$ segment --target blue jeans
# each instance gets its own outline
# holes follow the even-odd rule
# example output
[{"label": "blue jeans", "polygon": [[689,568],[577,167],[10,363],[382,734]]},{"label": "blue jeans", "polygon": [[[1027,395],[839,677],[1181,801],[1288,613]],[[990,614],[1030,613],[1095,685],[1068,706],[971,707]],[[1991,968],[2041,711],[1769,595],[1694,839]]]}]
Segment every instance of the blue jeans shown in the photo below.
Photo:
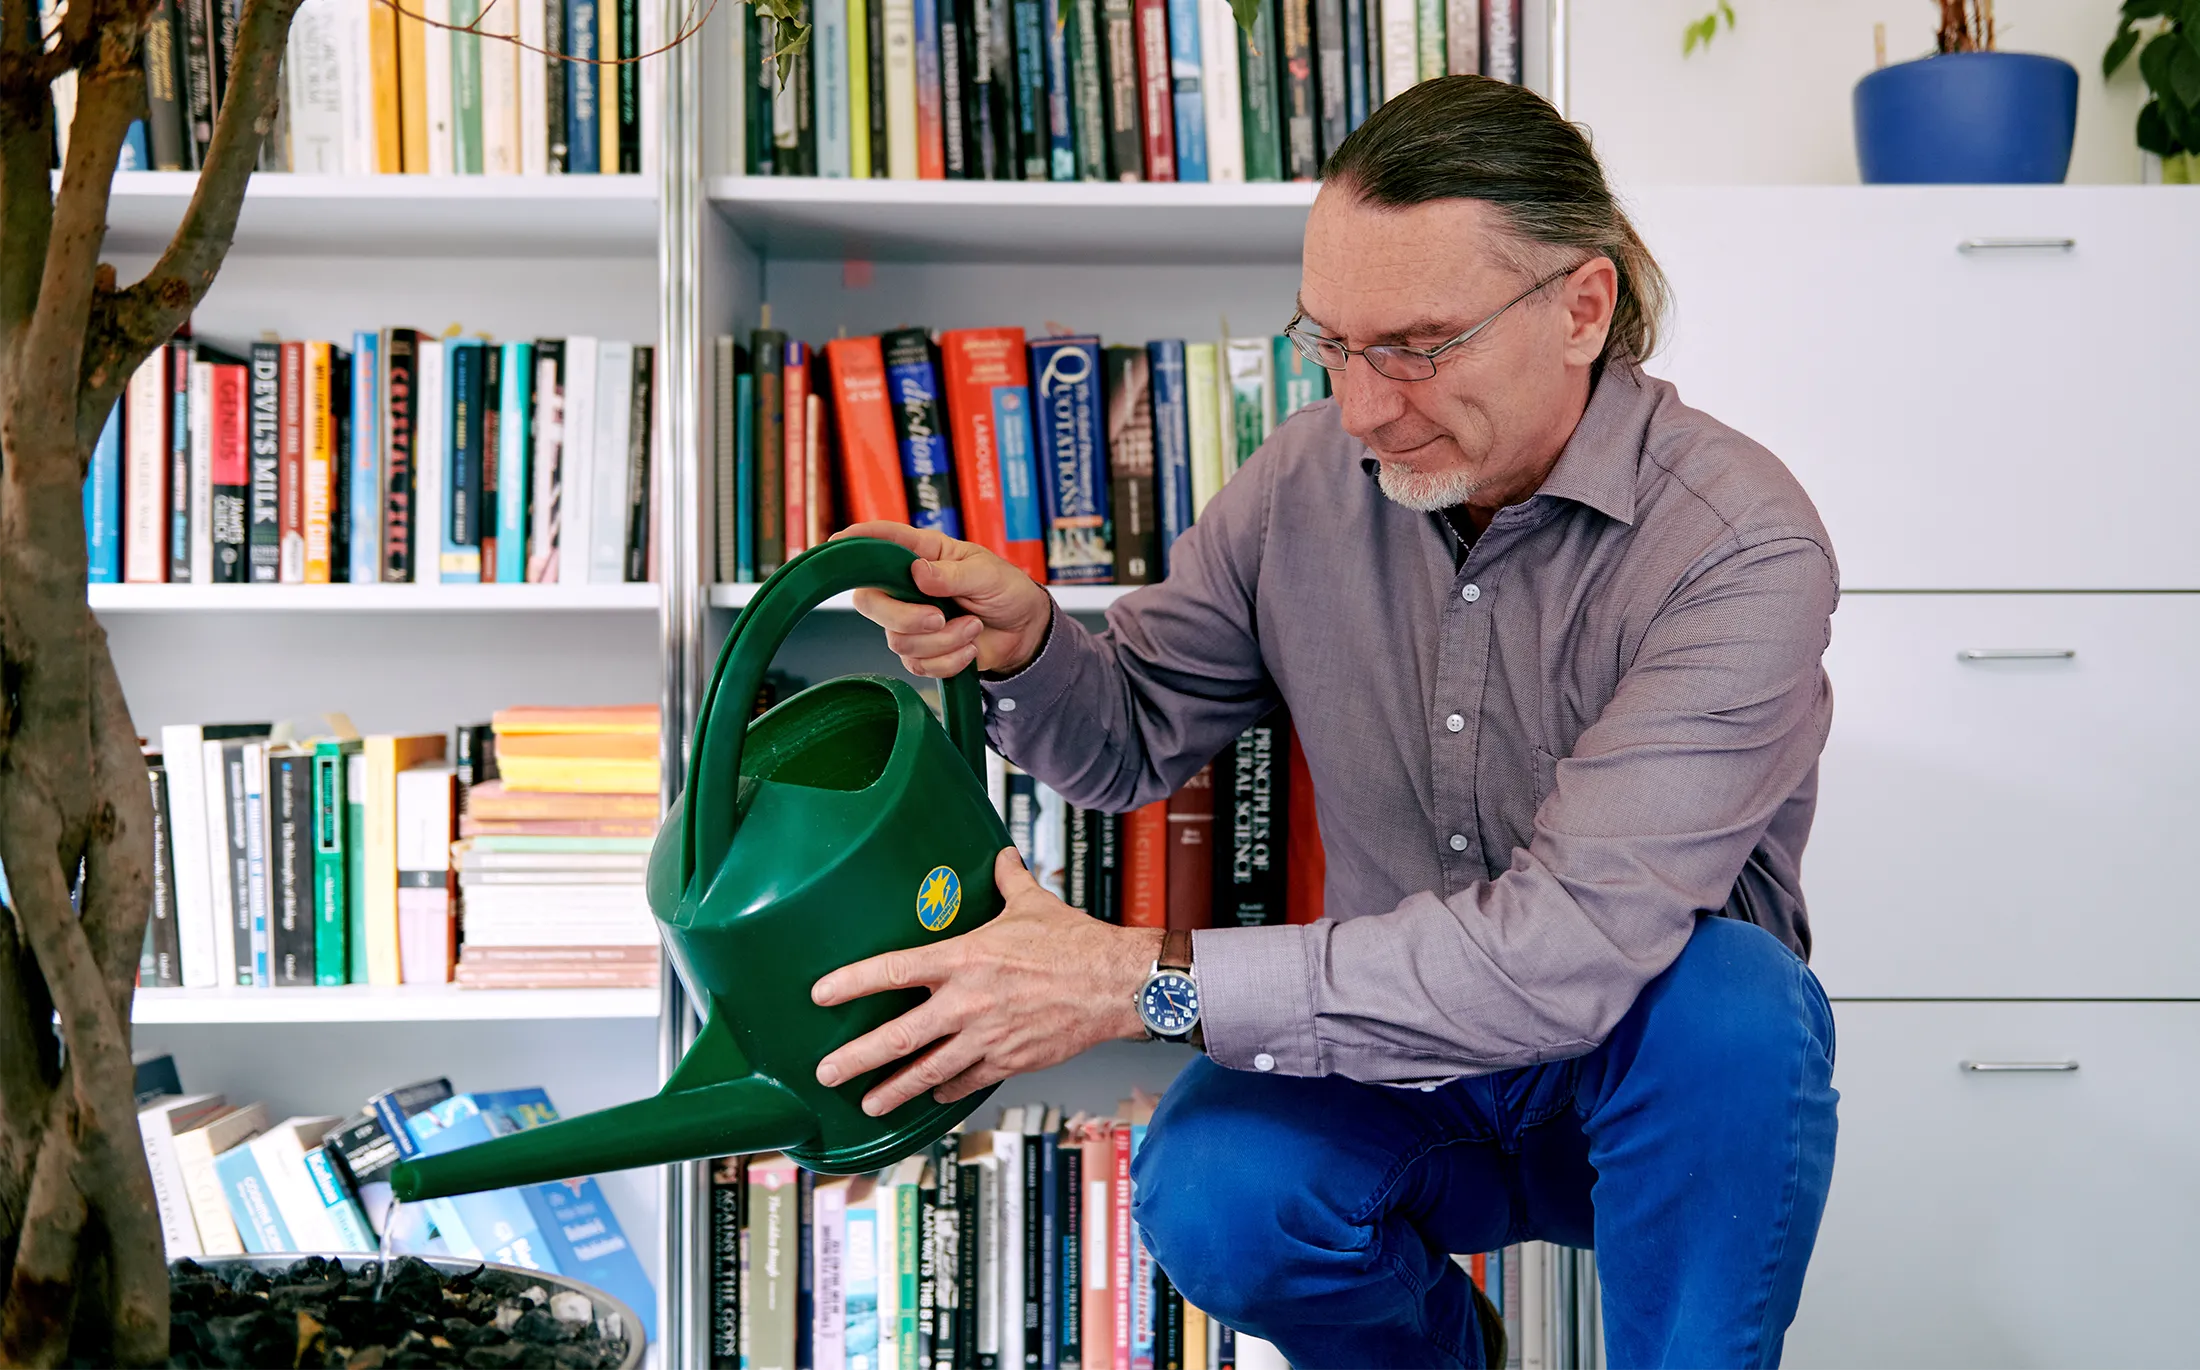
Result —
[{"label": "blue jeans", "polygon": [[1196,1059],[1163,1099],[1134,1166],[1135,1217],[1157,1259],[1187,1300],[1228,1325],[1272,1342],[1299,1368],[1480,1366],[1483,1353],[1467,1276],[1448,1257],[1536,1239],[1597,1250],[1609,1366],[1769,1366],[1778,1364],[1823,1210],[1835,1154],[1834,1021],[1815,976],[1771,935],[1744,922],[1704,917],[1677,962],[1647,985],[1601,1047],[1577,1059],[1500,1072],[1424,1090],[1232,1070]]}]

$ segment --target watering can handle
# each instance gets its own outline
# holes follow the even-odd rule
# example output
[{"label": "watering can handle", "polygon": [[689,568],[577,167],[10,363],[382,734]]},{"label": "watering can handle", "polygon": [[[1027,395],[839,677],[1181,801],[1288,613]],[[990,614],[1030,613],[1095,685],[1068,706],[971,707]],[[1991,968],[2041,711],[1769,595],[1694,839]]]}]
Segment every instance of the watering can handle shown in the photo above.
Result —
[{"label": "watering can handle", "polygon": [[[910,569],[916,554],[894,542],[873,538],[844,538],[820,544],[794,557],[766,581],[739,616],[720,653],[698,720],[691,750],[686,789],[683,885],[699,870],[717,869],[736,825],[740,763],[753,704],[778,649],[803,617],[831,596],[858,588],[877,588],[903,600],[933,604],[951,618],[962,612],[952,602],[924,595],[915,589]],[[942,683],[947,734],[982,783],[985,773],[982,705],[974,665]]]}]

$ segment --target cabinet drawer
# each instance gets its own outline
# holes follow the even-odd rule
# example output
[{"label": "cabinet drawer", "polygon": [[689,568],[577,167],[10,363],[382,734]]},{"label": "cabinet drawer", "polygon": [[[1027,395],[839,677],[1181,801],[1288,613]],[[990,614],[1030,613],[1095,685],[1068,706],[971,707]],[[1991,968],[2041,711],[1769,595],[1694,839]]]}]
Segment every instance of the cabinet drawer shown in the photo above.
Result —
[{"label": "cabinet drawer", "polygon": [[[2190,1234],[2200,1210],[2200,1171],[2191,1163],[2200,1102],[2200,1004],[1868,1004],[1836,1004],[1841,1132],[1828,1208],[1787,1350],[1788,1366],[1978,1367],[2191,1365],[2195,1355],[2188,1311],[2200,1265]],[[2076,1069],[1971,1070],[1965,1064],[2040,1066],[2074,1063]]]},{"label": "cabinet drawer", "polygon": [[1819,810],[1802,868],[1814,937],[1813,962],[1832,995],[1853,997],[2016,998],[2200,997],[2200,932],[2191,855],[2200,841],[2200,711],[2192,703],[2200,672],[2200,595],[1850,595],[1836,612],[1827,664],[1834,686],[1834,723],[1822,764]]},{"label": "cabinet drawer", "polygon": [[2157,188],[1818,188],[1647,191],[1638,198],[1643,233],[1675,286],[1668,345],[1650,369],[1677,382],[1684,399],[1765,444],[1796,472],[1829,526],[1848,587],[1918,589],[2148,589],[2200,587],[2200,540],[2191,536],[2189,512],[2200,498],[2200,431],[2174,397],[2188,393],[2190,358],[2200,354],[2200,276],[2161,269],[2200,235],[2200,190],[2155,194]]}]

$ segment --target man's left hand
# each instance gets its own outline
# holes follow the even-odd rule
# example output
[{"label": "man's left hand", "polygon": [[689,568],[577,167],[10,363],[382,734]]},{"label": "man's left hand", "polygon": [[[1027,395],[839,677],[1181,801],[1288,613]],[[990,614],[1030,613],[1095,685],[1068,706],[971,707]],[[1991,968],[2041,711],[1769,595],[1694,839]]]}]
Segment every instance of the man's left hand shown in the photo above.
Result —
[{"label": "man's left hand", "polygon": [[1041,888],[1011,846],[997,855],[995,877],[1007,906],[992,922],[961,936],[860,961],[826,975],[813,985],[813,1001],[829,1006],[886,990],[924,986],[932,992],[922,1005],[829,1054],[815,1074],[828,1087],[919,1053],[911,1062],[864,1096],[864,1112],[878,1117],[929,1090],[938,1102],[951,1102],[1006,1078],[1061,1063],[1104,1041],[1145,1035],[1133,1001],[1160,951],[1162,931],[1116,927],[1071,908]]}]

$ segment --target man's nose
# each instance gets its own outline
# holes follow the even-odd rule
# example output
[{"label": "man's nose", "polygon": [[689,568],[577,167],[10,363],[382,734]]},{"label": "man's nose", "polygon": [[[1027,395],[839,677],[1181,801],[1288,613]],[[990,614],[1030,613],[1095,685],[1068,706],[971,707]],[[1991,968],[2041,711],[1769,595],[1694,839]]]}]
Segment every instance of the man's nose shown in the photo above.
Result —
[{"label": "man's nose", "polygon": [[1407,406],[1402,392],[1404,384],[1381,375],[1361,356],[1349,356],[1344,370],[1332,373],[1334,390],[1339,402],[1341,423],[1346,432],[1363,441],[1379,429],[1403,415]]}]

